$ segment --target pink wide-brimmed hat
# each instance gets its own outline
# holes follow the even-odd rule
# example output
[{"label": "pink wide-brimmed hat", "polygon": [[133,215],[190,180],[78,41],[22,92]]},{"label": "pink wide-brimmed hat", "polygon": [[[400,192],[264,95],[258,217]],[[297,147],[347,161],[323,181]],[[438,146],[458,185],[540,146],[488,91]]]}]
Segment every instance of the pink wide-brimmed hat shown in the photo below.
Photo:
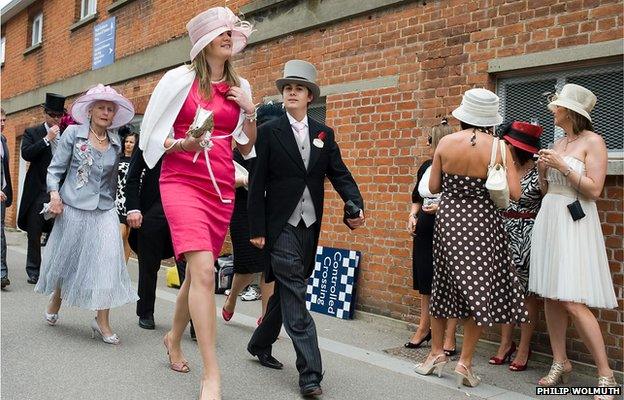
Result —
[{"label": "pink wide-brimmed hat", "polygon": [[186,25],[192,45],[190,55],[191,61],[211,42],[221,34],[228,31],[232,31],[232,54],[236,54],[243,50],[247,43],[249,37],[253,30],[253,26],[248,21],[243,21],[239,18],[227,7],[213,7],[199,14],[191,19]]},{"label": "pink wide-brimmed hat", "polygon": [[100,84],[90,89],[83,95],[78,98],[73,104],[71,108],[71,114],[74,120],[81,124],[85,124],[89,122],[89,111],[95,101],[106,101],[113,102],[117,107],[110,129],[118,128],[130,122],[135,115],[135,111],[131,102],[111,87]]}]

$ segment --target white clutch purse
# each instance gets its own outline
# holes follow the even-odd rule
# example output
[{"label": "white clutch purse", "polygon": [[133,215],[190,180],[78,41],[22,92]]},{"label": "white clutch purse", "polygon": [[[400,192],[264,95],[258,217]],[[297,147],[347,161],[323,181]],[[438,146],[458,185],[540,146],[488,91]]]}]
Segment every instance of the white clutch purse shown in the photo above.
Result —
[{"label": "white clutch purse", "polygon": [[[193,121],[189,127],[189,129],[187,132],[187,136],[191,136],[195,138],[199,138],[206,133],[212,131],[214,127],[214,118],[212,110],[207,110],[201,107],[198,107]],[[208,140],[211,135],[207,135]]]},{"label": "white clutch purse", "polygon": [[[238,180],[242,178],[244,178],[244,182],[248,182],[248,171],[241,165],[235,161],[233,161],[235,168],[235,179]],[[248,185],[246,184],[244,185],[245,189],[248,189]]]}]

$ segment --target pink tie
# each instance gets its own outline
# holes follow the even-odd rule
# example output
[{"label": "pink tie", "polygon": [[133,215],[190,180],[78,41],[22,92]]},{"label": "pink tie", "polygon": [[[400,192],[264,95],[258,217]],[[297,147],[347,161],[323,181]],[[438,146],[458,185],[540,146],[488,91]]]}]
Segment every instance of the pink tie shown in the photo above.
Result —
[{"label": "pink tie", "polygon": [[294,122],[292,125],[292,126],[296,133],[297,139],[301,142],[304,138],[305,131],[304,133],[305,124],[302,122]]}]

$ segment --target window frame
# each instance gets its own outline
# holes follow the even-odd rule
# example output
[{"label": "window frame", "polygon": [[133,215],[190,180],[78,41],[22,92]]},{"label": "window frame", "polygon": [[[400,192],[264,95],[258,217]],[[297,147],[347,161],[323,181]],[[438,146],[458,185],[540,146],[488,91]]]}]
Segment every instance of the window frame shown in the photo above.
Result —
[{"label": "window frame", "polygon": [[43,41],[43,11],[36,13],[32,19],[31,24],[31,41],[30,46],[32,47],[41,44]]},{"label": "window frame", "polygon": [[[510,76],[499,77],[496,82],[496,93],[500,99],[500,110],[502,115],[505,116],[506,96],[506,85],[513,84],[535,82],[539,82],[549,80],[557,80],[552,93],[560,91],[570,78],[575,78],[581,76],[612,73],[623,70],[622,64],[613,63],[615,64],[604,64],[583,68],[572,68],[553,71],[549,70],[542,72],[537,72],[530,75],[521,74]],[[624,143],[621,148],[614,148],[608,149],[609,159],[618,159],[622,157],[624,150]],[[564,136],[564,131],[555,125],[553,139],[557,140]],[[597,132],[603,135],[609,134],[612,135],[612,131],[608,132]],[[544,97],[544,105],[548,103],[546,97]]]},{"label": "window frame", "polygon": [[0,65],[4,65],[6,58],[6,35],[4,35],[0,37]]},{"label": "window frame", "polygon": [[82,20],[96,14],[97,12],[97,0],[81,0],[80,9],[80,20]]}]

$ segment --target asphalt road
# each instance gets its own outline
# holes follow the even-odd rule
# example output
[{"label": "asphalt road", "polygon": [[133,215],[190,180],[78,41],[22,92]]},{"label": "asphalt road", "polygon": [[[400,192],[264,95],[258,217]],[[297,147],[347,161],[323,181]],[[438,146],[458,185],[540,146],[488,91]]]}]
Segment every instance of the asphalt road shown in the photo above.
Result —
[{"label": "asphalt road", "polygon": [[[197,399],[201,365],[196,343],[186,336],[182,344],[192,371],[188,375],[170,371],[161,338],[171,326],[176,290],[165,287],[164,273],[161,269],[156,307],[156,331],[139,329],[133,303],[111,311],[111,324],[123,343],[115,347],[91,338],[89,324],[94,312],[70,307],[61,309],[57,326],[49,327],[43,319],[47,297],[34,293],[33,286],[26,283],[24,242],[22,233],[10,233],[8,259],[11,284],[1,295],[1,399],[6,400],[23,400],[86,399],[90,400],[145,399]],[[407,332],[377,319],[364,318],[348,321],[313,314],[317,325],[325,375],[322,385],[324,392],[322,399],[410,399],[528,399],[536,393],[531,382],[546,371],[545,367],[528,375],[506,373],[501,369],[488,369],[485,359],[477,361],[485,383],[474,389],[459,389],[455,387],[451,365],[447,368],[443,378],[419,376],[413,372],[413,362],[383,351],[400,345],[407,336]],[[273,355],[286,365],[281,371],[264,368],[245,350],[260,309],[260,302],[239,302],[233,321],[225,324],[219,316],[217,347],[222,375],[223,399],[299,399],[294,349],[284,331],[274,348]],[[127,266],[136,284],[137,266],[134,260]],[[219,310],[225,296],[217,296]],[[422,349],[419,354],[422,358],[428,349]]]}]

